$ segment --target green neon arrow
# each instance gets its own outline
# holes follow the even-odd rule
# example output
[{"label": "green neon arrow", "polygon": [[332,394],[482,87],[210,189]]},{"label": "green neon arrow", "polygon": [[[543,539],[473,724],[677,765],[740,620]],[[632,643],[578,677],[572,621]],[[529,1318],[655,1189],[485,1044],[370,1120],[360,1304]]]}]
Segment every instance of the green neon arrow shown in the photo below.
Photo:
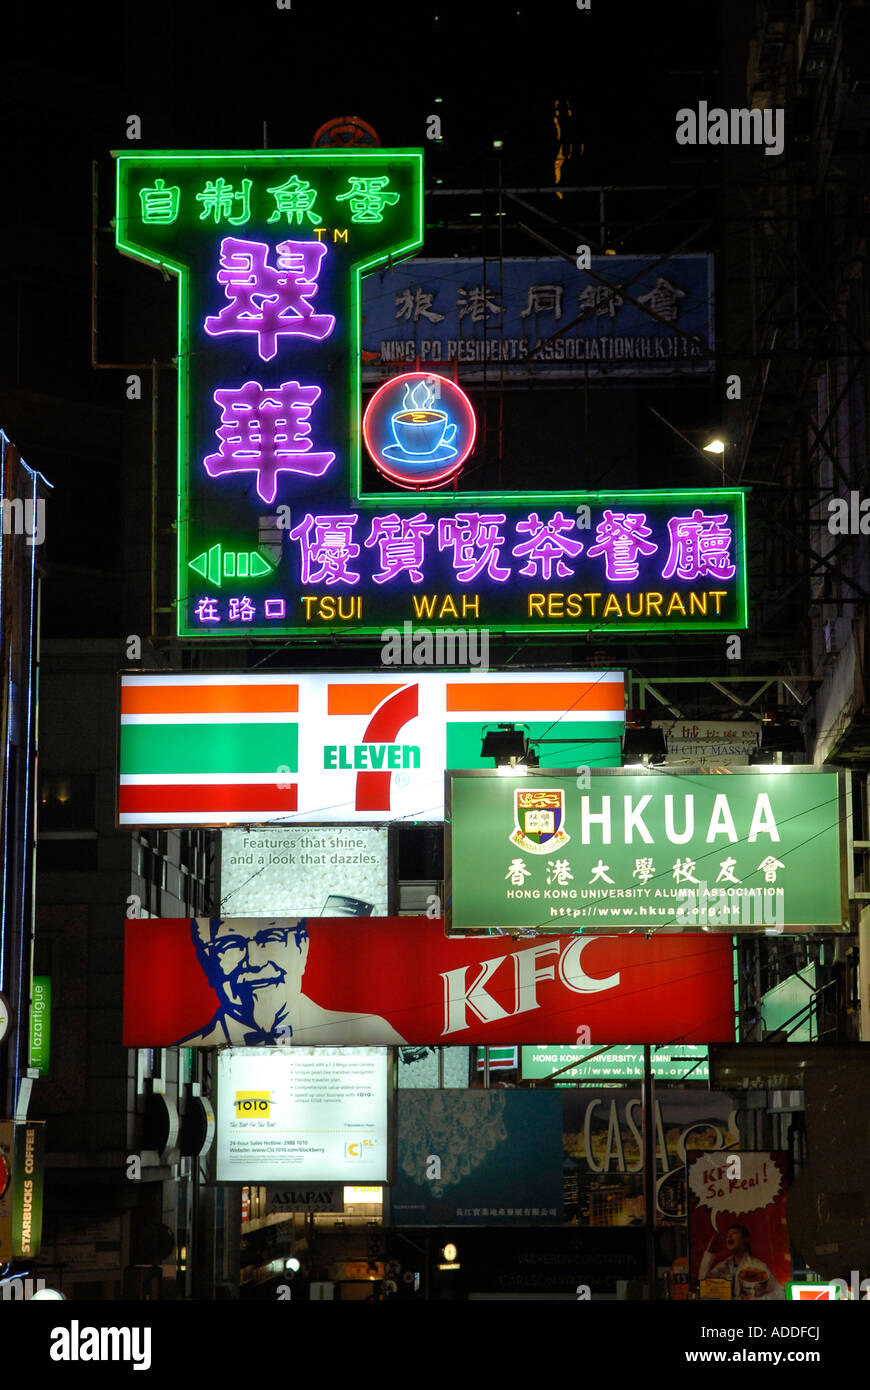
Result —
[{"label": "green neon arrow", "polygon": [[231,551],[223,552],[221,543],[217,543],[188,562],[189,567],[215,587],[220,587],[222,577],[259,578],[271,573],[274,567],[261,555],[256,551]]}]

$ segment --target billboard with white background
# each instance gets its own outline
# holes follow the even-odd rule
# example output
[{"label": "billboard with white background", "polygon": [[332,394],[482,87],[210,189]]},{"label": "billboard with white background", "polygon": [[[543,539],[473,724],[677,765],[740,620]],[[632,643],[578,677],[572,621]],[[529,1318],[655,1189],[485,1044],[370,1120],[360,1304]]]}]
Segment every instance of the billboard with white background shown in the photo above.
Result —
[{"label": "billboard with white background", "polygon": [[352,826],[337,827],[270,827],[259,830],[224,830],[221,836],[221,913],[230,916],[278,917],[388,916],[388,827]]},{"label": "billboard with white background", "polygon": [[378,1183],[388,1180],[388,1082],[389,1054],[387,1048],[279,1047],[225,1048],[218,1053],[217,1180],[222,1182],[295,1184],[305,1182]]},{"label": "billboard with white background", "polygon": [[620,739],[624,724],[624,683],[621,671],[467,672],[386,669],[371,673],[169,673],[121,675],[119,825],[293,825],[443,820],[445,769],[492,767],[481,755],[482,731],[499,722],[520,723],[538,749],[541,767],[613,767],[621,764]]}]

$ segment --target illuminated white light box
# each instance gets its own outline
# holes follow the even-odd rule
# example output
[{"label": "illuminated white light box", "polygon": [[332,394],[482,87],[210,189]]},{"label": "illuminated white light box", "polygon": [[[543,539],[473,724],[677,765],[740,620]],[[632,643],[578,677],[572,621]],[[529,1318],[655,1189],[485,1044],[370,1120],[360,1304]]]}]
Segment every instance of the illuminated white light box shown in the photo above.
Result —
[{"label": "illuminated white light box", "polygon": [[221,891],[221,914],[230,916],[287,917],[388,916],[388,831],[386,827],[352,826],[328,827],[270,827],[260,830],[227,830],[222,832]]},{"label": "illuminated white light box", "polygon": [[218,1053],[217,1176],[218,1182],[263,1183],[313,1181],[370,1184],[388,1181],[388,1048],[264,1047],[227,1048]]}]

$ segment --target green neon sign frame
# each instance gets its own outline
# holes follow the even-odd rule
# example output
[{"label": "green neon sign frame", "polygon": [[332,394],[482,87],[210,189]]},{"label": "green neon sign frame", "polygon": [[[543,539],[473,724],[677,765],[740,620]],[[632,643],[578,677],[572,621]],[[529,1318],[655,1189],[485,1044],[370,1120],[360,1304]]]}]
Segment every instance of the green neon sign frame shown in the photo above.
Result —
[{"label": "green neon sign frame", "polygon": [[[423,156],[420,150],[377,149],[350,153],[338,150],[116,151],[117,173],[115,221],[116,245],[122,253],[174,276],[178,282],[178,320],[177,523],[176,602],[178,635],[191,640],[335,636],[368,637],[381,635],[386,625],[403,619],[385,615],[393,596],[361,583],[367,606],[376,610],[378,598],[386,612],[376,621],[355,620],[351,627],[327,620],[292,626],[292,614],[279,622],[195,629],[191,614],[191,526],[212,531],[227,551],[244,549],[244,542],[228,534],[230,527],[203,519],[201,493],[192,514],[191,495],[194,480],[192,379],[193,327],[191,320],[195,263],[165,250],[155,251],[153,243],[168,228],[170,242],[179,230],[199,227],[205,236],[246,235],[246,225],[203,218],[197,206],[177,213],[171,222],[143,221],[143,201],[132,185],[134,174],[173,185],[173,172],[232,179],[233,188],[244,174],[272,168],[268,183],[284,181],[288,172],[302,174],[328,168],[336,177],[393,164],[406,173],[409,181],[402,185],[404,231],[378,250],[349,264],[349,311],[345,337],[349,351],[346,454],[347,464],[340,498],[328,504],[333,509],[359,509],[361,514],[386,506],[400,513],[425,507],[431,514],[477,506],[575,510],[579,505],[642,508],[645,504],[730,506],[733,525],[732,558],[738,572],[730,583],[727,615],[696,621],[665,617],[613,622],[593,616],[553,621],[540,617],[511,621],[509,615],[459,622],[447,617],[449,627],[486,627],[495,632],[560,636],[586,632],[643,633],[732,631],[748,626],[745,539],[745,494],[742,489],[658,490],[639,492],[513,492],[433,490],[422,493],[400,489],[363,493],[361,317],[363,275],[415,252],[423,245]],[[310,237],[311,228],[289,219],[286,228],[278,217],[276,226],[289,239]],[[254,237],[263,235],[262,217],[244,219]],[[304,509],[316,510],[315,504],[304,496],[290,500]],[[525,596],[517,593],[517,606],[525,607]],[[254,371],[251,361],[239,371]],[[417,627],[430,620],[417,617]]]},{"label": "green neon sign frame", "polygon": [[[177,357],[178,379],[177,465],[177,586],[178,634],[196,637],[212,635],[188,630],[181,596],[187,592],[189,543],[191,372],[191,264],[166,253],[157,253],[132,234],[130,224],[159,226],[164,224],[143,224],[138,196],[131,193],[131,175],[144,169],[167,180],[173,169],[201,170],[205,178],[218,165],[229,173],[252,167],[274,166],[283,157],[296,168],[363,172],[365,168],[397,163],[410,174],[411,233],[385,245],[379,252],[351,263],[349,340],[350,382],[348,455],[350,467],[351,501],[356,505],[377,505],[385,499],[370,494],[364,499],[358,496],[361,467],[361,284],[363,275],[391,261],[409,256],[423,245],[423,155],[421,150],[378,149],[344,154],[338,150],[171,151],[113,152],[117,165],[115,220],[116,247],[120,252],[176,276],[178,283]],[[247,628],[239,636],[259,635],[282,636],[288,628]],[[386,495],[396,505],[415,506],[415,496]],[[288,225],[284,230],[289,240],[309,233],[305,227]],[[227,223],[228,229],[242,235],[245,228]]]}]

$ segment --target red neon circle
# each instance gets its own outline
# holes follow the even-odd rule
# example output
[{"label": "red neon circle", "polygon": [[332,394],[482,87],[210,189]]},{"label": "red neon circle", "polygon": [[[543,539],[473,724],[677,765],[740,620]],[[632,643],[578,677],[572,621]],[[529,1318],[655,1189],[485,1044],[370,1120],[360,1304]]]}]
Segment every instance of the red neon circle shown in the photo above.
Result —
[{"label": "red neon circle", "polygon": [[331,119],[319,127],[312,140],[312,148],[334,147],[343,148],[362,145],[380,147],[381,141],[373,127],[359,117],[346,116]]},{"label": "red neon circle", "polygon": [[[467,394],[454,382],[438,373],[428,372],[409,372],[389,379],[376,390],[365,410],[362,425],[363,438],[369,455],[378,471],[398,486],[411,491],[429,490],[456,476],[473,449],[476,436],[476,415]],[[424,481],[412,481],[406,476],[397,475],[371,440],[368,426],[371,418],[386,392],[402,387],[407,383],[430,380],[435,376],[449,389],[451,407],[460,406],[465,416],[465,427],[468,437],[465,445],[442,472]]]}]

